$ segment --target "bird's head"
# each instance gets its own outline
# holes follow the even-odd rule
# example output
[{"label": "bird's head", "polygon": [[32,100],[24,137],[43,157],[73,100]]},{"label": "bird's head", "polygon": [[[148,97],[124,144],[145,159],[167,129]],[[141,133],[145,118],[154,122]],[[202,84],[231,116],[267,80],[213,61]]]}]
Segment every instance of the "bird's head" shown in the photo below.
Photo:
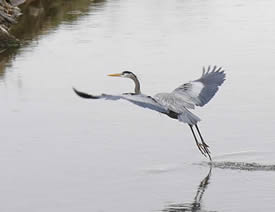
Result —
[{"label": "bird's head", "polygon": [[134,79],[134,78],[137,79],[136,75],[133,73],[129,71],[123,71],[122,73],[108,74],[108,76],[116,77],[120,77]]},{"label": "bird's head", "polygon": [[135,85],[135,94],[139,94],[141,93],[140,88],[140,84],[138,79],[136,75],[133,73],[129,71],[123,71],[122,73],[110,74],[108,76],[116,77],[120,77],[132,79],[134,81]]}]

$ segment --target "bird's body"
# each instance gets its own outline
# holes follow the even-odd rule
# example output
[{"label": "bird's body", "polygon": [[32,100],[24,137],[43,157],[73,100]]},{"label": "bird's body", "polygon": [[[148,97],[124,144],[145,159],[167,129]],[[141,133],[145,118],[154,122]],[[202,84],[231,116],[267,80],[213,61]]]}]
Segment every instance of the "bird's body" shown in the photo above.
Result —
[{"label": "bird's body", "polygon": [[[203,73],[201,77],[195,81],[191,81],[180,86],[173,91],[169,93],[159,93],[153,96],[150,96],[142,94],[140,88],[140,84],[137,77],[131,72],[126,71],[119,74],[111,74],[108,76],[113,76],[129,78],[133,80],[135,84],[135,93],[126,93],[119,95],[115,95],[103,94],[96,96],[74,90],[80,97],[92,99],[96,99],[117,100],[122,99],[130,102],[141,107],[147,108],[161,113],[166,115],[173,119],[177,119],[181,122],[185,123],[189,125],[197,145],[200,151],[204,156],[208,155],[209,159],[211,160],[210,152],[209,147],[204,141],[197,124],[200,120],[200,118],[191,112],[190,113],[189,109],[193,109],[197,106],[203,106],[208,103],[218,90],[218,87],[224,82],[225,78],[225,74],[221,67],[217,69],[215,65],[212,70],[209,66],[207,71],[203,68]],[[201,144],[198,140],[193,129],[194,125],[201,140]]]}]

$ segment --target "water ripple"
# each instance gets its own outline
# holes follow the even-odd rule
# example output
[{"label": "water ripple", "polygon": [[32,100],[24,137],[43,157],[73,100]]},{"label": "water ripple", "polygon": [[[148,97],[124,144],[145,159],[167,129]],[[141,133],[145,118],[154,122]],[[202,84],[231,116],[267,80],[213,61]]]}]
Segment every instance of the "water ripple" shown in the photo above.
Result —
[{"label": "water ripple", "polygon": [[219,162],[204,162],[197,165],[209,166],[209,165],[213,167],[214,168],[229,169],[236,170],[255,171],[275,171],[275,165],[267,165],[251,162],[253,163],[243,162],[234,162],[226,161],[223,161]]}]

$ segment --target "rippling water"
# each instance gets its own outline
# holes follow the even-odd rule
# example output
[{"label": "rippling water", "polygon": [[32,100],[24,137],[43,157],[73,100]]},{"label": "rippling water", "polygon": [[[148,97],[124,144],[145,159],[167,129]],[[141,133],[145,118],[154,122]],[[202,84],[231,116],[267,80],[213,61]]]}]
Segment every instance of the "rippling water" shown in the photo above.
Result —
[{"label": "rippling water", "polygon": [[[0,56],[0,112],[1,122],[0,163],[1,211],[157,211],[273,211],[275,196],[274,172],[275,157],[274,128],[275,122],[273,82],[275,78],[275,13],[275,4],[272,0],[258,1],[232,1],[218,0],[208,1],[120,0],[98,1],[76,0],[42,1],[30,2],[29,7],[23,8],[24,14],[12,31],[23,43],[20,49],[3,51]],[[203,66],[214,65],[224,66],[228,78],[213,100],[203,108],[196,108],[195,113],[201,117],[200,128],[210,147],[214,161],[211,167],[197,149],[188,126],[153,112],[139,108],[125,102],[88,101],[79,98],[72,92],[72,87],[95,94],[132,92],[133,84],[126,79],[108,78],[107,74],[126,70],[133,71],[140,79],[142,92],[149,95],[172,90],[183,83],[199,77]]]}]

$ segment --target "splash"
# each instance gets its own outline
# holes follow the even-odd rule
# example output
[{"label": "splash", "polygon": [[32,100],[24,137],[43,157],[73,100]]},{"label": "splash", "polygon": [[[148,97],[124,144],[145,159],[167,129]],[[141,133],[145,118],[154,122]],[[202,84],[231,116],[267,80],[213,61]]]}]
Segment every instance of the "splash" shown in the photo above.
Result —
[{"label": "splash", "polygon": [[219,162],[204,162],[197,165],[210,166],[211,166],[214,168],[229,169],[236,170],[255,171],[275,171],[275,165],[267,165],[251,162],[253,163],[243,162],[234,162],[226,161],[223,161]]}]

